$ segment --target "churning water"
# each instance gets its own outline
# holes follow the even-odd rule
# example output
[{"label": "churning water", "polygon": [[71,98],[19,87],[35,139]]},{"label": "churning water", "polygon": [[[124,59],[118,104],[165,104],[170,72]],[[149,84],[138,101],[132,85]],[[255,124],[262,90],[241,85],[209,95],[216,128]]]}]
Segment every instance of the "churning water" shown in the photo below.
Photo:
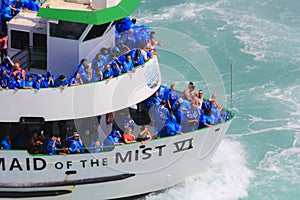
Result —
[{"label": "churning water", "polygon": [[[300,0],[206,0],[144,0],[141,7],[134,14],[141,24],[170,29],[180,32],[203,46],[217,65],[219,71],[224,84],[226,93],[230,95],[230,74],[229,65],[233,63],[233,105],[236,116],[224,140],[213,159],[208,169],[204,174],[191,178],[180,184],[163,192],[148,195],[146,199],[203,199],[211,200],[220,199],[224,200],[245,199],[261,200],[278,199],[300,199],[300,55]],[[176,56],[164,51],[159,51],[164,81],[169,85],[171,81],[176,81],[182,89],[187,82],[178,79],[193,79],[196,83],[198,89],[203,88],[206,95],[214,91],[208,91],[201,77],[195,80],[193,72],[188,70],[187,61],[178,62]],[[230,98],[227,98],[226,106],[230,106]],[[180,72],[174,74],[174,69]],[[208,65],[205,70],[210,70]],[[157,41],[161,37],[157,35]]]}]

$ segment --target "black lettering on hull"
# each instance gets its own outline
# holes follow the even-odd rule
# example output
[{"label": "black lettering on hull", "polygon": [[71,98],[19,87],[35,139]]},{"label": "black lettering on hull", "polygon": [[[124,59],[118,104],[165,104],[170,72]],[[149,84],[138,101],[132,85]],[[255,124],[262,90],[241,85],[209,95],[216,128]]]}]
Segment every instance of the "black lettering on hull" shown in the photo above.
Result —
[{"label": "black lettering on hull", "polygon": [[191,138],[189,139],[177,142],[174,143],[176,150],[172,152],[175,153],[176,153],[188,150],[193,148],[193,138]]}]

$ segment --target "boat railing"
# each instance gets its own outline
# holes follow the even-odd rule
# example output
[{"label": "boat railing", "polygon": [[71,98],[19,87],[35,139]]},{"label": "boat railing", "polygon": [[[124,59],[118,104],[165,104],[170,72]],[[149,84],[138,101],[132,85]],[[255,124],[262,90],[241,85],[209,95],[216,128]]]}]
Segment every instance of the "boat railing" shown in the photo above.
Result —
[{"label": "boat railing", "polygon": [[16,61],[20,61],[20,64],[22,68],[26,69],[28,67],[29,61],[30,60],[29,57],[29,48],[24,48],[26,49],[23,49],[17,53],[13,56],[12,57],[11,59]]},{"label": "boat railing", "polygon": [[[76,149],[80,152],[76,153],[70,153],[69,148],[67,147],[58,148],[55,150],[57,153],[52,155],[63,155],[82,154],[86,154],[91,153],[89,154],[97,153],[101,153],[113,151],[116,147],[124,145],[127,145],[140,143],[142,147],[146,143],[141,143],[137,141],[137,142],[127,144],[125,143],[119,143],[115,144],[111,142],[101,143],[102,144],[98,147],[90,146],[85,146],[81,148]],[[153,137],[152,141],[166,139],[164,138],[175,137],[184,134],[189,134],[202,129],[212,128],[210,127],[202,127],[204,128],[199,128],[193,131],[185,132],[179,132],[175,135],[171,135],[162,137]],[[213,125],[212,127],[214,127],[217,125],[223,124],[228,122],[232,120],[235,116],[234,112],[233,111],[226,108],[225,109],[226,113],[226,117],[224,122],[221,122]],[[37,153],[39,154],[30,153],[28,149],[28,153],[33,156],[34,156],[49,155],[45,153]],[[6,150],[0,149],[0,153],[2,151],[8,151]],[[19,150],[17,149],[10,149],[13,150]],[[21,150],[25,150],[27,149],[23,149]]]}]

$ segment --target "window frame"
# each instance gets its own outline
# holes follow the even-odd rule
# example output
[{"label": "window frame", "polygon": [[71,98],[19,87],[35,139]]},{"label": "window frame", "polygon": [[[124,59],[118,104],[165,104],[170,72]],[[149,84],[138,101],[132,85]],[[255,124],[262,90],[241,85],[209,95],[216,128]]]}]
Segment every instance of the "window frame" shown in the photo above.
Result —
[{"label": "window frame", "polygon": [[[58,23],[49,22],[49,35],[50,37],[63,39],[79,41],[85,31],[88,26],[88,24],[77,23],[75,22],[70,22],[59,20]],[[73,29],[72,25],[77,26],[75,25],[83,26],[78,28],[80,28],[80,30],[75,34],[79,34],[78,35],[66,34],[67,32],[68,31],[75,30],[77,29]],[[58,28],[55,30],[52,29],[56,29],[54,27]],[[74,36],[72,37],[67,37],[69,36]],[[62,32],[65,31],[67,31],[66,32]],[[72,32],[75,33],[74,31]],[[54,33],[55,32],[57,33]]]},{"label": "window frame", "polygon": [[[28,31],[21,30],[15,29],[11,29],[10,32],[10,47],[11,49],[20,50],[28,49],[30,46],[30,32]],[[24,48],[19,48],[15,46],[14,47],[14,42],[12,41],[19,41],[14,39],[16,37],[12,37],[14,36],[14,32],[23,33],[27,34],[28,38],[28,46],[22,47]]]}]

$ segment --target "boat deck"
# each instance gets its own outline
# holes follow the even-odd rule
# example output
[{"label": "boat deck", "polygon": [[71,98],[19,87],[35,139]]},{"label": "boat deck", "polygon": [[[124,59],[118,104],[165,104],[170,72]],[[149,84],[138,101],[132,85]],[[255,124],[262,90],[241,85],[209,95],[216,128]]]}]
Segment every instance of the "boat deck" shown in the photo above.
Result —
[{"label": "boat deck", "polygon": [[90,4],[83,4],[72,2],[67,2],[63,0],[48,0],[40,7],[44,8],[61,9],[73,10],[86,11],[93,11],[93,10]]},{"label": "boat deck", "polygon": [[44,19],[37,16],[37,12],[32,11],[28,10],[22,10],[21,12],[10,21],[8,23],[11,25],[16,25],[24,27],[24,26],[31,27],[36,27],[36,28],[44,26],[45,27],[46,27],[47,21],[47,19]]}]

